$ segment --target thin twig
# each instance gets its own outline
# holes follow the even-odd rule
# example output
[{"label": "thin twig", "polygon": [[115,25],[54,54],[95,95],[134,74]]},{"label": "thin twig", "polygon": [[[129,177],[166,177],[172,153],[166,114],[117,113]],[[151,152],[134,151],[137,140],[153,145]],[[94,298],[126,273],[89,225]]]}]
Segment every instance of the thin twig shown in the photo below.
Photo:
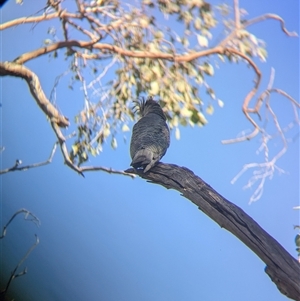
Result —
[{"label": "thin twig", "polygon": [[111,168],[102,167],[96,166],[85,166],[80,168],[80,169],[82,172],[93,171],[103,171],[112,174],[118,174],[128,176],[135,179],[136,175],[119,170],[115,170]]},{"label": "thin twig", "polygon": [[253,24],[269,19],[273,19],[279,21],[281,26],[282,31],[287,35],[293,37],[297,37],[298,35],[296,31],[291,32],[286,29],[284,20],[279,16],[275,14],[268,13],[252,19],[248,21],[243,24],[244,28],[245,28]]},{"label": "thin twig", "polygon": [[[40,221],[33,213],[28,210],[24,208],[23,208],[21,209],[20,209],[16,212],[13,215],[10,219],[5,225],[3,228],[2,233],[0,237],[0,239],[4,238],[6,234],[6,231],[9,225],[14,219],[16,216],[22,213],[24,213],[24,219],[28,221],[31,221],[38,226],[40,225]],[[30,219],[28,218],[29,216],[31,217]]]},{"label": "thin twig", "polygon": [[240,29],[240,13],[239,2],[238,0],[234,0],[234,4],[235,20],[235,29],[238,30]]},{"label": "thin twig", "polygon": [[19,262],[15,268],[11,273],[11,275],[8,281],[4,290],[0,292],[3,297],[6,293],[12,281],[17,277],[25,275],[27,272],[27,268],[24,269],[24,270],[17,274],[16,273],[18,269],[23,263],[27,258],[33,250],[39,243],[39,239],[37,235],[35,233],[36,240],[34,244],[29,248],[27,252],[24,256]]},{"label": "thin twig", "polygon": [[21,160],[16,160],[15,165],[11,167],[3,170],[0,170],[0,175],[3,174],[10,172],[17,171],[24,171],[29,169],[32,168],[40,167],[51,163],[53,158],[56,151],[57,145],[57,141],[54,145],[49,157],[47,160],[39,163],[34,163],[29,165],[23,166],[19,166],[23,163],[22,162]]}]

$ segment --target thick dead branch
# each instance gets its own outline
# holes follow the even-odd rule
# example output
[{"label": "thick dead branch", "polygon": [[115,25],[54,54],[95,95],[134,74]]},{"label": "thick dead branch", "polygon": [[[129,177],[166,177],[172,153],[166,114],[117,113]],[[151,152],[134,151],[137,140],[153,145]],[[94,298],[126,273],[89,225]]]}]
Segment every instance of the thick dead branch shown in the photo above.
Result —
[{"label": "thick dead branch", "polygon": [[38,105],[43,111],[46,115],[51,121],[57,123],[61,127],[68,127],[69,123],[68,118],[60,114],[58,111],[47,98],[44,93],[37,75],[29,69],[22,65],[12,62],[0,62],[0,76],[11,76],[18,77],[24,79],[27,83],[29,87],[31,93]]},{"label": "thick dead branch", "polygon": [[273,238],[265,231],[249,216],[240,208],[227,200],[206,183],[187,168],[178,166],[173,164],[166,164],[160,163],[146,173],[139,170],[135,170],[131,168],[124,172],[137,174],[151,183],[159,184],[169,189],[174,189],[180,192],[186,198],[193,202],[202,211],[217,223],[237,237],[255,253],[266,265],[265,271],[277,286],[281,293],[292,299],[300,301],[300,285],[299,280],[300,270],[300,266],[296,260]]}]

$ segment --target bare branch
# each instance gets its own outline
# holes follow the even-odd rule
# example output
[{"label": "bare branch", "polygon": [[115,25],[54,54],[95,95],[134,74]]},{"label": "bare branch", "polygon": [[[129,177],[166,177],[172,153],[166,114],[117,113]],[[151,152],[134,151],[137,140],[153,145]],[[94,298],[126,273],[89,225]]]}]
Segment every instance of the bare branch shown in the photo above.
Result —
[{"label": "bare branch", "polygon": [[37,235],[35,235],[36,239],[35,243],[29,248],[27,252],[24,256],[19,262],[15,268],[11,273],[11,275],[8,281],[4,290],[2,291],[1,291],[0,295],[4,296],[6,293],[11,283],[14,279],[27,273],[27,268],[26,268],[21,272],[17,274],[16,274],[18,269],[23,263],[27,258],[33,250],[39,243],[39,239]]},{"label": "bare branch", "polygon": [[226,140],[222,140],[222,144],[227,144],[245,141],[245,140],[249,140],[255,137],[261,130],[260,128],[254,120],[250,117],[249,113],[253,113],[253,110],[249,108],[250,101],[251,101],[253,97],[256,93],[259,87],[261,80],[261,72],[255,63],[247,56],[239,51],[235,49],[228,49],[229,53],[232,53],[236,54],[247,61],[253,69],[256,75],[255,85],[245,98],[242,109],[247,119],[251,122],[254,127],[254,130],[249,134],[238,138]]},{"label": "bare branch", "polygon": [[[5,225],[3,228],[2,233],[0,237],[0,239],[4,238],[6,234],[6,231],[9,225],[14,219],[18,214],[24,213],[24,220],[31,221],[38,226],[40,225],[40,221],[33,213],[28,210],[24,208],[22,208],[13,214],[13,215],[10,219]],[[31,217],[30,219],[27,217]]]},{"label": "bare branch", "polygon": [[240,29],[240,13],[239,4],[239,0],[234,0],[234,5],[235,21],[235,29],[238,30]]},{"label": "bare branch", "polygon": [[[35,243],[32,245],[24,256],[19,262],[15,268],[11,273],[11,275],[6,285],[5,289],[0,292],[0,296],[5,296],[6,293],[11,283],[14,279],[27,273],[27,268],[26,268],[22,271],[18,273],[17,272],[18,268],[20,267],[30,254],[33,250],[39,243],[39,239],[37,235],[35,235],[36,239]],[[33,213],[28,210],[23,208],[14,213],[13,215],[8,222],[4,225],[0,239],[4,238],[6,235],[7,228],[17,215],[23,213],[25,214],[24,219],[28,221],[32,221],[36,226],[40,226],[40,221]]]},{"label": "bare branch", "polygon": [[33,51],[28,52],[23,54],[14,60],[14,62],[19,64],[23,64],[28,61],[38,57],[49,53],[62,48],[78,47],[81,48],[92,48],[90,47],[98,41],[85,41],[73,40],[69,40],[67,41],[63,41],[52,44],[51,45],[39,48]]},{"label": "bare branch", "polygon": [[[297,107],[299,108],[300,104],[295,101],[292,97],[283,91],[273,88],[273,86],[275,75],[275,70],[272,68],[270,77],[267,89],[259,96],[254,109],[247,110],[252,113],[257,113],[260,117],[259,111],[263,102],[265,102],[267,112],[271,114],[275,126],[277,130],[277,137],[279,134],[283,145],[281,150],[270,160],[269,153],[268,142],[274,138],[263,130],[260,131],[262,136],[262,143],[259,149],[259,153],[264,148],[265,155],[263,163],[247,163],[238,174],[232,179],[231,183],[233,184],[246,172],[251,169],[254,169],[253,174],[244,187],[246,189],[253,187],[257,182],[258,184],[250,199],[250,203],[258,200],[262,196],[265,180],[268,178],[272,178],[275,172],[284,173],[285,171],[278,167],[276,164],[280,157],[282,157],[289,147],[284,133],[293,127],[293,124],[288,125],[286,128],[282,128],[275,113],[272,108],[270,102],[270,94],[276,92],[284,96],[291,102],[294,109],[295,120],[294,123],[300,124],[298,116]],[[246,137],[250,137],[249,136],[242,136],[241,138],[233,139],[230,142],[242,141]]]},{"label": "bare branch", "polygon": [[248,21],[243,24],[244,28],[245,28],[253,24],[269,19],[271,19],[279,21],[281,26],[282,31],[287,35],[293,37],[297,37],[298,35],[296,31],[291,32],[286,29],[284,20],[279,16],[275,14],[272,14],[268,13],[252,19]]},{"label": "bare branch", "polygon": [[63,155],[65,162],[66,165],[77,172],[84,177],[83,173],[81,171],[77,166],[73,164],[69,156],[67,148],[66,143],[65,144],[66,139],[62,133],[59,126],[56,123],[52,122],[51,123],[52,127],[57,137],[58,141],[60,145],[61,151]]},{"label": "bare branch", "polygon": [[68,19],[65,21],[75,28],[80,31],[84,34],[88,36],[91,40],[95,40],[100,39],[94,35],[94,34],[87,30],[83,28],[82,27],[71,20],[69,19]]},{"label": "bare branch", "polygon": [[16,163],[11,168],[3,169],[5,170],[0,170],[0,175],[3,174],[10,172],[17,171],[25,171],[31,168],[34,168],[43,166],[51,163],[53,158],[56,151],[57,145],[57,141],[54,145],[49,158],[45,161],[44,162],[36,163],[24,166],[19,166],[23,163],[22,162],[21,160],[16,160]]},{"label": "bare branch", "polygon": [[51,121],[57,123],[61,127],[69,127],[69,122],[67,117],[61,115],[58,111],[50,102],[45,95],[41,86],[38,76],[33,72],[29,69],[22,65],[12,62],[0,62],[0,76],[12,76],[19,77],[26,80],[32,95],[36,101],[38,105],[43,111],[46,115]]},{"label": "bare branch", "polygon": [[132,178],[135,178],[136,176],[134,174],[119,170],[115,170],[111,168],[102,167],[98,166],[85,166],[80,168],[80,169],[82,172],[93,171],[102,171],[106,172],[110,174],[118,174],[128,176]]},{"label": "bare branch", "polygon": [[82,17],[78,14],[71,13],[64,11],[61,13],[57,12],[49,14],[44,14],[40,16],[30,17],[24,17],[17,19],[12,20],[0,25],[0,31],[11,27],[14,26],[27,23],[36,23],[49,20],[60,17],[64,18],[64,17],[80,19]]}]

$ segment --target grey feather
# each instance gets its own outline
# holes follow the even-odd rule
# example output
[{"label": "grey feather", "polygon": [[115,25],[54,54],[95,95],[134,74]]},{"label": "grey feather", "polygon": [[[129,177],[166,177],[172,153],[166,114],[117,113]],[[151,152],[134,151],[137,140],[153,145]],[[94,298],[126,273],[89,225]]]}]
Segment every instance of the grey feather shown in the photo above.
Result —
[{"label": "grey feather", "polygon": [[134,125],[132,135],[130,147],[130,152],[132,160],[131,165],[135,168],[142,168],[146,172],[150,170],[165,154],[170,144],[170,134],[169,129],[166,123],[166,117],[160,105],[150,97],[145,102],[144,98],[141,102],[137,102],[137,108],[142,118]]}]

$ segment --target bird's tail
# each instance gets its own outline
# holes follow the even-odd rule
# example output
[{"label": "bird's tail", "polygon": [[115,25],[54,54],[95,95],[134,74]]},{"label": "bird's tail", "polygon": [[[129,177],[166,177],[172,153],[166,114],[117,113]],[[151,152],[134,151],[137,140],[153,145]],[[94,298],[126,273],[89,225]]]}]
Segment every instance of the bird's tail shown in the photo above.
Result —
[{"label": "bird's tail", "polygon": [[131,163],[131,166],[137,169],[138,168],[144,168],[144,173],[148,171],[156,162],[153,157],[153,153],[151,150],[145,149],[140,149],[135,155]]}]

